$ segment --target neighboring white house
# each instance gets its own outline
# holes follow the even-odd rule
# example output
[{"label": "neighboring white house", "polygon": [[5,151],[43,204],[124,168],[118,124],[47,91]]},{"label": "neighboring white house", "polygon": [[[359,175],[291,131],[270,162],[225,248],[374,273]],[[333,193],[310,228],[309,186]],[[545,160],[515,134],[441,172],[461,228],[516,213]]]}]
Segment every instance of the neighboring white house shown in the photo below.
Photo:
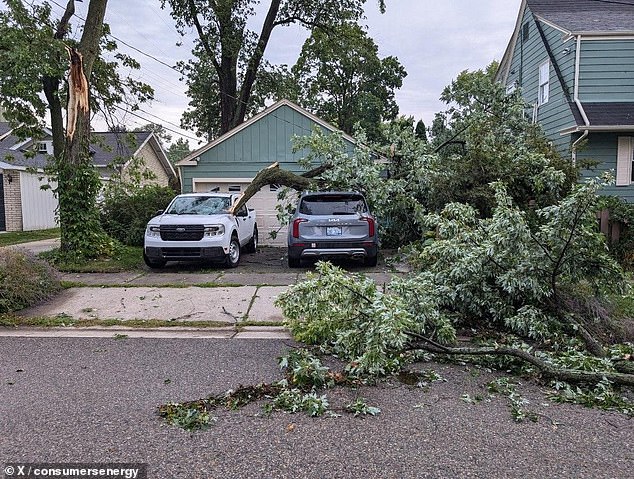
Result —
[{"label": "neighboring white house", "polygon": [[[43,171],[52,152],[52,139],[50,131],[46,131],[47,136],[37,142],[31,139],[21,140],[16,137],[8,123],[0,121],[0,231],[26,231],[56,227],[55,211],[57,207],[57,201],[50,189],[42,189],[48,182],[44,176]],[[102,132],[93,134],[92,157],[102,179],[106,182],[116,170],[124,176],[131,166],[133,157],[141,159],[145,169],[152,173],[153,178],[142,181],[146,184],[152,183],[166,186],[176,178],[176,172],[167,157],[160,143],[152,132]],[[24,154],[35,149],[36,155]]]}]

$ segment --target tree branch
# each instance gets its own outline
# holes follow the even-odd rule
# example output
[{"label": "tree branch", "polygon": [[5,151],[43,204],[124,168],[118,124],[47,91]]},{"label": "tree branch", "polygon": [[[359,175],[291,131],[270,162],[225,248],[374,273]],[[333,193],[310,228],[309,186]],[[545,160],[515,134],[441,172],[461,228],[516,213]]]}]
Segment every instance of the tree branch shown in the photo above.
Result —
[{"label": "tree branch", "polygon": [[[298,175],[286,170],[279,168],[279,163],[276,162],[259,172],[248,186],[238,201],[230,208],[229,212],[233,215],[237,211],[264,186],[273,184],[286,186],[297,191],[302,191],[307,190],[319,183],[318,180],[301,175]],[[307,173],[312,173],[320,169],[318,168]]]},{"label": "tree branch", "polygon": [[577,383],[582,382],[596,383],[605,378],[612,382],[623,385],[634,386],[634,374],[630,374],[610,372],[595,372],[567,369],[559,369],[534,356],[529,352],[514,348],[504,347],[448,347],[440,344],[415,332],[406,332],[417,341],[410,343],[409,350],[421,349],[436,354],[478,356],[486,355],[503,356],[511,356],[522,360],[538,368],[545,378]]}]

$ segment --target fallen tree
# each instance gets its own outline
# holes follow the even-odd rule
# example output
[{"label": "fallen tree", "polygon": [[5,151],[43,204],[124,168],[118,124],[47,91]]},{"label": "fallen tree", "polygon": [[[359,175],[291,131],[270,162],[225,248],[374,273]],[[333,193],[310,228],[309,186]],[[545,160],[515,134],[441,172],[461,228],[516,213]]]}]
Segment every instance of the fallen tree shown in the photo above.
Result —
[{"label": "fallen tree", "polygon": [[[479,218],[474,208],[463,204],[450,204],[441,213],[427,215],[425,222],[435,233],[435,239],[412,247],[408,255],[414,271],[407,277],[394,278],[381,289],[369,279],[347,273],[326,263],[318,264],[317,272],[280,295],[277,301],[295,338],[309,344],[319,345],[347,362],[349,374],[374,377],[398,372],[415,357],[413,350],[497,364],[491,357],[518,359],[532,366],[545,379],[587,387],[634,386],[632,370],[634,343],[613,344],[606,342],[607,335],[596,336],[595,331],[611,329],[610,317],[598,317],[593,307],[570,310],[570,303],[581,304],[591,295],[598,305],[607,294],[624,293],[627,284],[624,274],[606,250],[604,237],[596,231],[594,212],[599,184],[593,182],[578,186],[557,204],[528,213],[514,206],[503,185],[495,183],[496,205],[491,218]],[[460,345],[456,339],[458,331],[473,331],[480,344]],[[634,412],[634,404],[629,404],[625,409]]]},{"label": "fallen tree", "polygon": [[332,165],[324,164],[303,174],[299,175],[279,167],[279,162],[275,162],[266,168],[260,170],[248,186],[237,202],[236,202],[229,211],[233,215],[264,187],[270,185],[278,185],[287,187],[300,192],[317,188],[323,183],[317,177],[332,167]]}]

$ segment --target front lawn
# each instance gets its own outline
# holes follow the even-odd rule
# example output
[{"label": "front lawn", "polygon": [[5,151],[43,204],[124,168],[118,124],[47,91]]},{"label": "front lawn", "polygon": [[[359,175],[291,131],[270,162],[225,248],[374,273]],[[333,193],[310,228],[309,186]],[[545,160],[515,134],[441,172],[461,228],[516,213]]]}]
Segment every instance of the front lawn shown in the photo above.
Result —
[{"label": "front lawn", "polygon": [[40,256],[50,262],[60,271],[65,272],[88,273],[109,273],[139,270],[144,269],[143,254],[143,248],[132,246],[119,246],[114,256],[78,261],[70,259],[60,258],[58,255],[58,250],[42,253]]},{"label": "front lawn", "polygon": [[29,231],[5,232],[0,235],[0,246],[6,246],[42,240],[46,239],[59,238],[61,229],[57,228],[52,229]]}]

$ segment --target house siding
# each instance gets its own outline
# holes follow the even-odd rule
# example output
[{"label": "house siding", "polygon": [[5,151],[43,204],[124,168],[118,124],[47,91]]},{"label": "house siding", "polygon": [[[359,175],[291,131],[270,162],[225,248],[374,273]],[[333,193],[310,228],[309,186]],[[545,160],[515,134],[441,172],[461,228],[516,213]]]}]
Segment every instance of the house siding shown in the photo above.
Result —
[{"label": "house siding", "polygon": [[[585,160],[588,160],[599,163],[590,169],[583,170],[582,175],[583,179],[587,179],[601,176],[604,172],[610,172],[614,177],[616,169],[616,163],[618,144],[618,137],[623,136],[634,136],[633,132],[625,133],[609,132],[611,133],[591,133],[587,138],[587,142],[586,146],[579,150],[577,156],[577,161],[581,163]],[[600,193],[603,195],[617,196],[629,203],[634,203],[634,185],[624,186],[619,186],[611,185],[602,188]]]},{"label": "house siding", "polygon": [[[305,172],[297,162],[306,155],[306,151],[292,152],[292,136],[306,136],[311,134],[315,122],[287,105],[281,106],[212,148],[202,153],[196,166],[181,166],[183,193],[192,192],[192,178],[240,178],[251,179],[262,169],[275,162],[279,162],[280,168],[297,173]],[[345,140],[351,152],[354,146]]]},{"label": "house siding", "polygon": [[[565,87],[572,98],[574,90],[574,78],[576,45],[574,41],[564,41],[564,35],[561,31],[540,22],[543,31],[563,78],[566,87],[561,84],[551,60],[549,79],[549,98],[548,102],[538,107],[537,120],[541,125],[546,135],[560,152],[566,156],[570,155],[570,137],[559,135],[562,129],[575,125],[575,120],[564,92]],[[532,15],[531,10],[527,8],[523,17],[521,25],[529,24],[529,38],[524,42],[521,28],[506,82],[507,86],[515,82],[520,89],[525,100],[532,106],[538,104],[539,84],[539,65],[550,59]],[[532,111],[527,111],[527,115],[532,115]]]},{"label": "house siding", "polygon": [[[153,185],[168,186],[169,182],[169,177],[164,167],[151,144],[151,139],[143,146],[137,154],[136,157],[142,159],[143,163],[142,169],[150,174],[151,178],[142,178],[141,183],[142,186],[149,185]],[[129,180],[129,173],[130,166],[127,166],[123,173],[124,179]]]},{"label": "house siding", "polygon": [[613,39],[609,40],[582,40],[580,56],[579,89],[579,97],[584,102],[611,102],[634,101],[634,40]]},{"label": "house siding", "polygon": [[[4,190],[5,212],[5,221],[6,231],[22,231],[23,226],[22,219],[20,172],[13,170],[4,170],[3,178]],[[7,176],[11,174],[12,180],[9,184]]]}]

